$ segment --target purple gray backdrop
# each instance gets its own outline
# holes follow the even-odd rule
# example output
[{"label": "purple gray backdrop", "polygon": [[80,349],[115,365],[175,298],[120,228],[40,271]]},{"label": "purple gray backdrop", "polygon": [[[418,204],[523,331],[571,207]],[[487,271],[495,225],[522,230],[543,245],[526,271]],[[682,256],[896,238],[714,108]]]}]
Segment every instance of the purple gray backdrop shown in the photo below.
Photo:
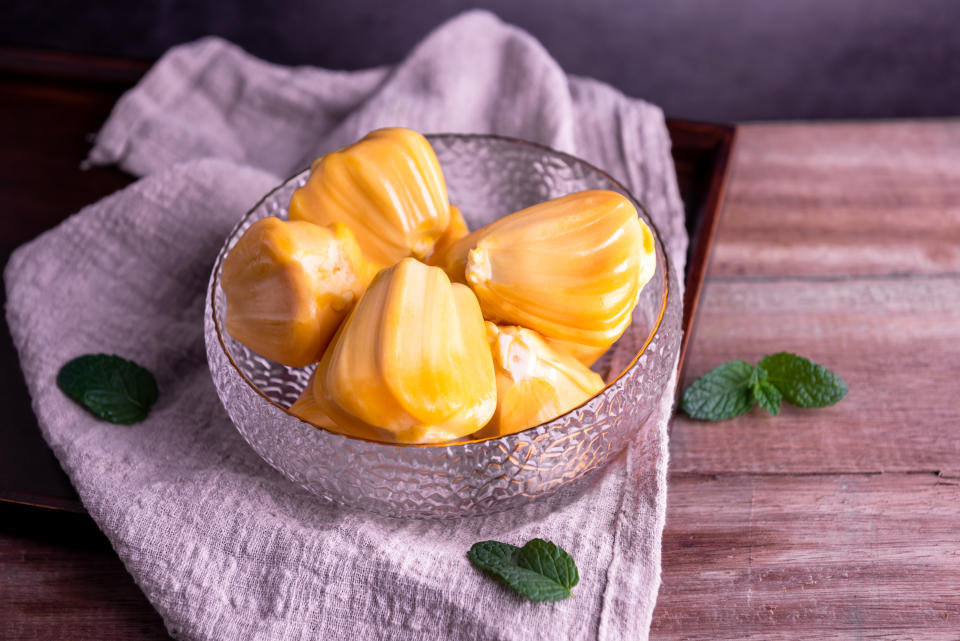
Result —
[{"label": "purple gray backdrop", "polygon": [[161,0],[125,1],[7,0],[0,26],[0,43],[153,59],[172,45],[208,34],[220,35],[272,62],[354,69],[395,62],[435,25],[466,8],[482,6],[534,34],[569,73],[592,76],[662,106],[669,115],[709,120],[945,116],[960,114],[960,3],[949,0],[792,0],[673,0],[669,3],[616,0],[512,0],[411,2],[375,0],[243,0]]}]

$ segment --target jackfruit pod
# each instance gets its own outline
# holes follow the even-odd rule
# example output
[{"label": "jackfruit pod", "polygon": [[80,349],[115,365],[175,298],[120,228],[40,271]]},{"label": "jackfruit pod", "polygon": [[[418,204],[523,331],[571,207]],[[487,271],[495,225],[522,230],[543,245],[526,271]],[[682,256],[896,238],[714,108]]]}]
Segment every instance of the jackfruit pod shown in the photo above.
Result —
[{"label": "jackfruit pod", "polygon": [[465,272],[469,253],[484,236],[489,226],[468,233],[452,242],[438,248],[428,261],[428,264],[442,268],[451,281],[466,284]]},{"label": "jackfruit pod", "polygon": [[516,326],[500,326],[486,321],[487,334],[493,358],[497,384],[497,409],[489,424],[473,436],[478,438],[493,437],[515,433],[551,420],[577,407],[604,388],[604,380],[568,353],[554,349],[536,331]]},{"label": "jackfruit pod", "polygon": [[449,226],[450,210],[445,182],[435,153],[426,138],[410,129],[390,128],[373,131],[357,143],[321,157],[314,162],[307,183],[293,193],[289,208],[290,220],[305,220],[320,224],[340,222],[350,226],[366,255],[385,268],[408,256],[423,258],[431,254],[435,244]]},{"label": "jackfruit pod", "polygon": [[622,335],[629,324],[641,290],[653,275],[656,265],[653,236],[628,199],[613,191],[593,190],[573,194],[539,204],[502,218],[456,243],[446,253],[443,265],[456,273],[466,252],[463,278],[476,294],[486,319],[499,323],[514,324],[534,329],[549,339],[573,344],[571,350],[588,366]]},{"label": "jackfruit pod", "polygon": [[314,399],[314,384],[316,376],[316,370],[311,375],[306,386],[298,398],[289,409],[289,412],[300,418],[317,426],[329,429],[334,429],[337,425],[322,410]]},{"label": "jackfruit pod", "polygon": [[225,327],[231,335],[256,353],[282,364],[294,367],[302,367],[317,361],[342,320],[362,294],[377,271],[377,266],[366,259],[350,230],[340,223],[325,227],[302,221],[294,222],[268,217],[255,222],[240,239],[224,260],[221,282],[227,301]]},{"label": "jackfruit pod", "polygon": [[435,259],[444,255],[447,250],[454,244],[469,234],[469,228],[459,209],[455,205],[450,205],[450,220],[447,228],[437,241],[433,251],[425,262],[429,265],[436,266]]},{"label": "jackfruit pod", "polygon": [[316,371],[311,375],[306,386],[297,400],[289,409],[290,413],[314,425],[336,432],[370,440],[380,440],[380,434],[368,429],[358,429],[349,426],[345,428],[338,425],[327,415],[316,401],[314,395],[314,390],[316,375]]},{"label": "jackfruit pod", "polygon": [[408,443],[448,442],[471,433],[486,424],[496,409],[496,385],[492,359],[478,302],[467,286],[451,284],[442,270],[408,258],[379,273],[347,319],[321,360],[314,385],[314,398],[324,412],[343,429],[372,430],[381,440]]}]

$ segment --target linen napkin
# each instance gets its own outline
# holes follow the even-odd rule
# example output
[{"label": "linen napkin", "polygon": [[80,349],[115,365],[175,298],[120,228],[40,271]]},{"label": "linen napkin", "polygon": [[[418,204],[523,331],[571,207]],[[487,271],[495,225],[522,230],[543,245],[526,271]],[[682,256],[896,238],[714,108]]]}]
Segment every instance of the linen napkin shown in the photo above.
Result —
[{"label": "linen napkin", "polygon": [[[220,405],[207,369],[201,330],[205,287],[219,245],[238,218],[271,188],[321,155],[382,126],[404,126],[427,132],[490,132],[532,139],[583,157],[623,180],[651,211],[676,269],[681,271],[687,238],[662,111],[590,79],[567,76],[532,37],[484,12],[468,12],[437,28],[396,67],[350,72],[269,65],[216,38],[175,47],[117,104],[89,157],[94,164],[115,163],[144,179],[84,210],[15,252],[5,270],[8,321],[43,435],[131,574],[177,639],[392,639],[403,640],[646,639],[660,581],[660,551],[666,501],[667,431],[674,382],[662,397],[658,417],[580,498],[490,516],[451,521],[388,520],[329,505],[291,484],[259,458],[239,436]],[[70,358],[89,352],[118,353],[154,371],[161,395],[146,422],[127,427],[98,422],[66,398],[55,386],[56,371]],[[574,555],[582,577],[573,598],[553,604],[527,603],[481,575],[465,558],[471,543],[488,538],[519,544],[535,536],[553,540]]]}]

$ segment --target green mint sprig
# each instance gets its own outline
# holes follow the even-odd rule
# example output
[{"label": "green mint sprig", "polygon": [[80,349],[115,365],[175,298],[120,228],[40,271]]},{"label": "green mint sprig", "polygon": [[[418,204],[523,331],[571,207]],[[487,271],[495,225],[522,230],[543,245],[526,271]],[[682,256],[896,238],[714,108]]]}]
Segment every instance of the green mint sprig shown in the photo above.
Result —
[{"label": "green mint sprig", "polygon": [[681,398],[680,406],[691,418],[712,421],[726,420],[741,415],[757,404],[774,416],[779,414],[782,400],[803,408],[817,408],[835,404],[844,398],[849,389],[842,379],[828,369],[805,358],[786,352],[765,356],[756,367],[742,360],[730,361],[715,368],[690,384]]},{"label": "green mint sprig", "polygon": [[520,547],[496,541],[484,541],[473,544],[467,556],[475,566],[494,578],[532,601],[557,601],[572,596],[571,588],[579,582],[579,575],[573,558],[559,546],[539,538],[535,538]]},{"label": "green mint sprig", "polygon": [[59,388],[70,398],[101,419],[118,424],[132,424],[143,420],[158,397],[158,390],[155,378],[151,372],[135,363],[115,355],[93,354],[78,357],[65,364],[59,372],[56,381]]}]

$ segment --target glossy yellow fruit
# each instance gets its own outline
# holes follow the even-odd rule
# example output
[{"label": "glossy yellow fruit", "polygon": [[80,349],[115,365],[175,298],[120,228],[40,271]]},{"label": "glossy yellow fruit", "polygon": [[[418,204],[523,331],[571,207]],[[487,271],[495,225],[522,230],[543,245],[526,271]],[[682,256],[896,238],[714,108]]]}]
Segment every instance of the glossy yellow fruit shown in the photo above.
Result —
[{"label": "glossy yellow fruit", "polygon": [[487,321],[487,334],[495,366],[498,402],[497,410],[489,424],[474,435],[479,438],[501,436],[514,433],[551,420],[579,406],[604,388],[604,380],[568,353],[553,348],[535,331],[515,326],[500,326]]},{"label": "glossy yellow fruit", "polygon": [[357,143],[317,159],[306,184],[294,192],[289,207],[290,219],[325,224],[340,222],[350,226],[366,255],[385,268],[405,257],[425,258],[432,253],[436,242],[448,228],[450,208],[443,174],[432,147],[422,135],[409,129],[391,128],[373,131]]},{"label": "glossy yellow fruit", "polygon": [[342,320],[360,297],[377,271],[377,266],[366,259],[350,230],[341,223],[323,227],[306,222],[290,222],[269,216],[254,223],[245,233],[224,260],[221,281],[227,304],[225,324],[227,331],[236,339],[258,354],[285,365],[301,367],[317,361]]},{"label": "glossy yellow fruit", "polygon": [[572,352],[588,366],[623,334],[629,323],[641,290],[653,275],[656,264],[653,236],[628,199],[613,191],[594,190],[581,192],[548,201],[506,216],[454,243],[437,261],[453,279],[468,283],[477,295],[485,318],[494,322],[521,325],[538,331],[546,338]]},{"label": "glossy yellow fruit", "polygon": [[327,429],[327,430],[370,440],[378,440],[382,437],[378,432],[361,426],[349,425],[342,427],[335,423],[315,400],[314,394],[316,371],[311,376],[305,388],[297,400],[289,409],[290,413],[314,425]]},{"label": "glossy yellow fruit", "polygon": [[462,284],[452,284],[442,270],[408,257],[378,275],[340,329],[318,366],[313,397],[323,412],[344,430],[372,430],[382,440],[410,443],[444,442],[468,435],[486,424],[496,409],[496,385],[492,359],[479,306],[474,294]]},{"label": "glossy yellow fruit", "polygon": [[429,265],[435,265],[435,259],[445,255],[449,248],[469,234],[469,229],[459,209],[456,206],[450,205],[450,219],[447,228],[437,241],[431,255],[425,262]]},{"label": "glossy yellow fruit", "polygon": [[289,412],[300,418],[317,426],[329,429],[335,429],[336,425],[319,406],[314,399],[314,384],[316,376],[316,371],[311,375],[306,386],[294,404],[289,408]]}]

